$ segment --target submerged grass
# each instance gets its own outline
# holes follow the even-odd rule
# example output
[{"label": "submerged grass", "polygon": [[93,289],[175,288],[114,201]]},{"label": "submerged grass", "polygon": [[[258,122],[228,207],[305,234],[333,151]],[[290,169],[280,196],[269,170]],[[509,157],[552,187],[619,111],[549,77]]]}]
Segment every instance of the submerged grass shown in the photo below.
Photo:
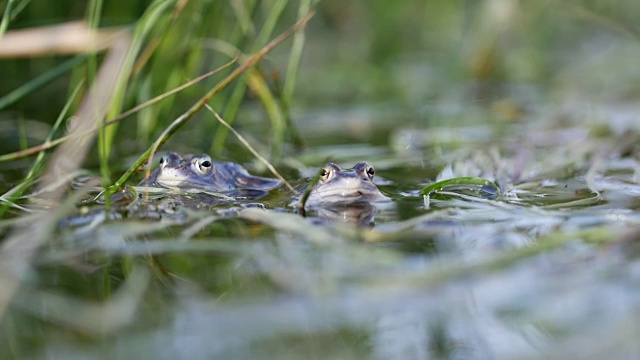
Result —
[{"label": "submerged grass", "polygon": [[437,182],[426,187],[421,190],[422,195],[429,196],[445,191],[449,191],[474,192],[477,196],[495,198],[500,196],[500,188],[493,182],[489,180],[477,177],[458,177]]}]

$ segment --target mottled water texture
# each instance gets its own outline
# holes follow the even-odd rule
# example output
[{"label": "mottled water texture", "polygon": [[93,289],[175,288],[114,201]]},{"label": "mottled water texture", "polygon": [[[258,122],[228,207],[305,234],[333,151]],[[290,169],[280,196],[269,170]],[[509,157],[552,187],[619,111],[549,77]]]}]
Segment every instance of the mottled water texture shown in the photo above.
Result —
[{"label": "mottled water texture", "polygon": [[[290,203],[291,193],[282,188],[259,200],[234,198],[216,204],[211,194],[156,193],[146,200],[141,192],[135,205],[109,221],[98,212],[82,225],[64,226],[37,258],[38,268],[18,295],[5,323],[29,331],[46,329],[39,341],[53,358],[94,356],[107,346],[114,356],[130,357],[143,351],[153,357],[178,358],[193,356],[232,358],[276,357],[292,358],[329,353],[329,357],[423,358],[436,355],[457,358],[563,358],[577,354],[590,358],[612,353],[622,358],[637,353],[635,319],[640,303],[637,231],[640,220],[633,199],[639,188],[634,179],[637,160],[627,154],[635,152],[635,141],[627,142],[621,150],[621,136],[595,137],[573,126],[561,127],[550,123],[539,130],[526,128],[527,139],[489,137],[466,148],[450,148],[444,157],[427,159],[419,153],[428,149],[427,130],[411,129],[412,147],[399,152],[382,144],[368,161],[376,165],[380,189],[393,198],[393,202],[312,212],[302,218]],[[428,182],[452,176],[482,176],[501,185],[503,194],[495,200],[454,191],[432,196],[427,205],[419,191]],[[347,153],[335,151],[335,162],[349,164],[374,149],[364,144]],[[524,132],[522,124],[509,124],[510,133]],[[406,137],[409,129],[398,129],[391,138]],[[78,338],[72,334],[77,331],[103,340]],[[464,141],[466,125],[459,128],[459,141]],[[420,175],[432,171],[440,173],[432,178]]]},{"label": "mottled water texture", "polygon": [[[241,98],[241,104],[221,115],[229,120],[237,109],[235,127],[267,158],[296,190],[283,187],[257,193],[154,187],[138,172],[109,200],[94,179],[104,175],[92,152],[71,188],[53,189],[62,199],[57,205],[43,200],[38,184],[30,186],[0,220],[4,239],[39,220],[38,242],[15,294],[1,289],[0,296],[10,301],[0,324],[0,358],[55,359],[118,358],[188,359],[195,358],[246,359],[632,359],[640,357],[638,314],[640,310],[640,138],[637,59],[640,54],[634,25],[639,2],[522,3],[503,1],[404,3],[378,0],[316,3],[317,14],[306,33],[305,51],[294,98],[265,105],[264,98],[286,96],[276,76],[289,52],[274,53],[244,80],[251,91],[231,90],[210,102],[217,110]],[[333,162],[345,170],[363,161],[375,168],[375,186],[391,201],[299,207],[304,192],[324,165]],[[243,145],[218,133],[213,115],[202,112],[157,151],[150,168],[167,152],[210,154],[214,160],[238,162],[256,176],[274,177]],[[210,88],[186,94],[164,109],[150,107],[115,140],[109,165],[115,174],[124,173],[171,121]],[[146,98],[182,54],[187,29],[223,5],[192,1],[178,17],[176,29],[159,43],[160,56],[131,80],[131,103]],[[236,2],[227,14],[238,31],[263,46],[257,25],[280,3],[274,1],[248,12]],[[226,48],[216,37],[232,42],[234,35],[201,30],[188,46],[192,59],[213,58]],[[7,191],[22,179],[30,163],[15,163],[3,169],[0,185]],[[430,184],[459,177],[485,179],[490,186],[449,185],[431,192]],[[283,131],[286,114],[306,146],[297,148],[294,134]],[[283,17],[292,24],[297,7]],[[157,133],[151,130],[150,119],[157,119]],[[51,182],[47,192],[67,177]],[[172,81],[189,76],[175,72]]]}]

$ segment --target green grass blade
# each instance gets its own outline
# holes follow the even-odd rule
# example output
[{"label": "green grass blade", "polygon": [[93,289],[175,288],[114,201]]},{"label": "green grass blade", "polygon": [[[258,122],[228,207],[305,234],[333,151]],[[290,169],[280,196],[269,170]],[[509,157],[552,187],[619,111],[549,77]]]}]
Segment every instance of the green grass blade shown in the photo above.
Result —
[{"label": "green grass blade", "polygon": [[16,0],[8,0],[7,4],[4,11],[2,19],[0,22],[0,37],[5,33],[7,29],[12,16],[12,11],[15,1]]},{"label": "green grass blade", "polygon": [[310,13],[281,34],[256,53],[208,92],[188,110],[171,124],[148,150],[143,153],[136,161],[108,190],[108,195],[114,193],[124,185],[124,184],[147,160],[161,146],[183,125],[198,111],[206,105],[214,96],[218,94],[232,82],[247,70],[253,66],[277,46],[294,33],[302,29],[314,14]]},{"label": "green grass blade", "polygon": [[[31,182],[39,172],[43,165],[45,153],[42,150],[37,156],[31,168],[23,180],[19,185],[17,189],[14,189],[12,194],[8,196],[4,195],[1,197],[5,200],[0,207],[0,219],[11,205],[7,202],[12,202],[24,194],[24,192],[31,183]],[[45,143],[50,142],[53,138],[54,135],[61,125],[64,119],[65,119],[72,104],[79,92],[84,82],[82,82],[77,85],[58,116],[47,137]]]},{"label": "green grass blade", "polygon": [[18,4],[14,9],[11,14],[11,19],[9,20],[13,21],[26,7],[31,1],[32,0],[23,0],[22,2],[18,3]]},{"label": "green grass blade", "polygon": [[261,31],[258,36],[254,45],[254,51],[266,44],[268,40],[271,36],[279,18],[284,10],[289,0],[277,0],[269,12],[267,19],[266,19]]},{"label": "green grass blade", "polygon": [[[265,22],[254,44],[253,48],[254,52],[259,48],[263,46],[271,36],[276,24],[289,0],[277,0],[271,9]],[[223,117],[229,124],[233,124],[236,115],[241,102],[246,92],[247,80],[243,77],[234,89],[227,106],[224,112]],[[225,145],[229,132],[225,127],[218,127],[211,146],[211,152],[215,155],[219,155]],[[277,119],[272,118],[272,123],[278,123]],[[277,146],[281,146],[282,140],[277,140],[281,143]],[[278,153],[278,151],[273,152]]]},{"label": "green grass blade", "polygon": [[81,55],[72,58],[19,87],[8,94],[0,98],[0,110],[2,110],[13,104],[28,95],[46,85],[58,77],[74,68],[77,65],[85,61],[87,57],[85,55]]},{"label": "green grass blade", "polygon": [[421,190],[422,195],[430,196],[441,191],[453,192],[451,191],[460,191],[468,194],[470,193],[477,196],[487,198],[485,197],[495,198],[500,196],[500,189],[494,182],[478,177],[458,177],[437,182],[426,187]]},{"label": "green grass blade", "polygon": [[[302,52],[305,40],[305,32],[297,32],[293,38],[293,43],[290,55],[282,92],[282,100],[285,110],[288,111],[290,105],[294,90],[296,79],[302,56]],[[311,0],[302,0],[300,3],[298,16],[302,17],[309,12]]]},{"label": "green grass blade", "polygon": [[282,146],[284,142],[284,135],[286,128],[285,117],[279,103],[271,91],[266,81],[260,72],[255,69],[251,69],[248,73],[248,77],[249,85],[261,100],[271,122],[272,132],[272,152],[271,157],[272,161],[280,158]]},{"label": "green grass blade", "polygon": [[216,111],[207,104],[206,107],[209,111],[213,113],[216,119],[224,126],[235,135],[242,144],[261,162],[272,172],[272,174],[282,181],[288,189],[292,191],[295,194],[297,194],[297,190],[277,171],[273,165],[262,156],[258,152],[245,138],[234,129],[223,119],[219,115]]},{"label": "green grass blade", "polygon": [[[229,124],[232,124],[236,116],[237,112],[246,92],[247,81],[246,76],[241,76],[238,80],[227,102],[223,116]],[[229,131],[224,127],[218,127],[213,139],[210,150],[213,155],[220,155],[224,148]]]},{"label": "green grass blade", "polygon": [[[236,59],[233,60],[219,68],[206,73],[175,88],[163,94],[157,96],[122,113],[117,116],[106,121],[102,126],[108,126],[118,122],[136,113],[142,109],[158,102],[187,88],[225,69],[235,63]],[[0,162],[5,161],[17,160],[17,159],[33,155],[52,148],[76,136],[86,136],[94,133],[92,132],[83,133],[78,135],[67,135],[54,140],[46,141],[40,145],[16,152],[0,155]]]},{"label": "green grass blade", "polygon": [[[121,110],[130,76],[136,60],[145,39],[154,26],[165,12],[170,4],[174,2],[173,0],[157,0],[152,3],[138,22],[134,31],[133,39],[122,71],[118,79],[113,101],[107,114],[107,118],[115,117]],[[105,127],[103,122],[104,133],[103,131],[99,137],[99,148],[101,163],[101,174],[104,181],[110,182],[109,156],[111,152],[111,148],[117,131],[117,126]]]},{"label": "green grass blade", "polygon": [[[290,107],[296,81],[298,71],[300,66],[305,40],[305,32],[297,32],[293,38],[293,43],[286,72],[281,98],[285,124],[294,145],[298,149],[304,148],[304,143],[296,127],[291,120],[290,111]],[[300,3],[298,15],[300,17],[309,12],[310,8],[311,0],[302,0]]]}]

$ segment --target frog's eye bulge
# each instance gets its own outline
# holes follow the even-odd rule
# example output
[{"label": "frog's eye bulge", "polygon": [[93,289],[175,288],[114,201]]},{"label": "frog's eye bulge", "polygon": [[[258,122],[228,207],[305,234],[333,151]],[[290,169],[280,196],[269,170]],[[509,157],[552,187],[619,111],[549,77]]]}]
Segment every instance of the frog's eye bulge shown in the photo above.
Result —
[{"label": "frog's eye bulge", "polygon": [[200,156],[194,157],[193,162],[194,167],[197,172],[204,175],[210,173],[212,170],[212,163],[211,158],[207,155],[202,155]]}]

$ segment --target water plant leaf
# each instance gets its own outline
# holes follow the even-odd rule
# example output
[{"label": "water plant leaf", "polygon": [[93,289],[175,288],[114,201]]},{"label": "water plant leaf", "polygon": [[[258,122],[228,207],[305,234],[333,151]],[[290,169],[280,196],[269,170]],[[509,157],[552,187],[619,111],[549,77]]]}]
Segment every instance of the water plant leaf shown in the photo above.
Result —
[{"label": "water plant leaf", "polygon": [[430,196],[437,195],[443,191],[450,192],[459,192],[473,195],[484,198],[494,199],[500,196],[500,189],[494,182],[480,177],[458,177],[437,182],[426,187],[421,190],[421,195]]}]

